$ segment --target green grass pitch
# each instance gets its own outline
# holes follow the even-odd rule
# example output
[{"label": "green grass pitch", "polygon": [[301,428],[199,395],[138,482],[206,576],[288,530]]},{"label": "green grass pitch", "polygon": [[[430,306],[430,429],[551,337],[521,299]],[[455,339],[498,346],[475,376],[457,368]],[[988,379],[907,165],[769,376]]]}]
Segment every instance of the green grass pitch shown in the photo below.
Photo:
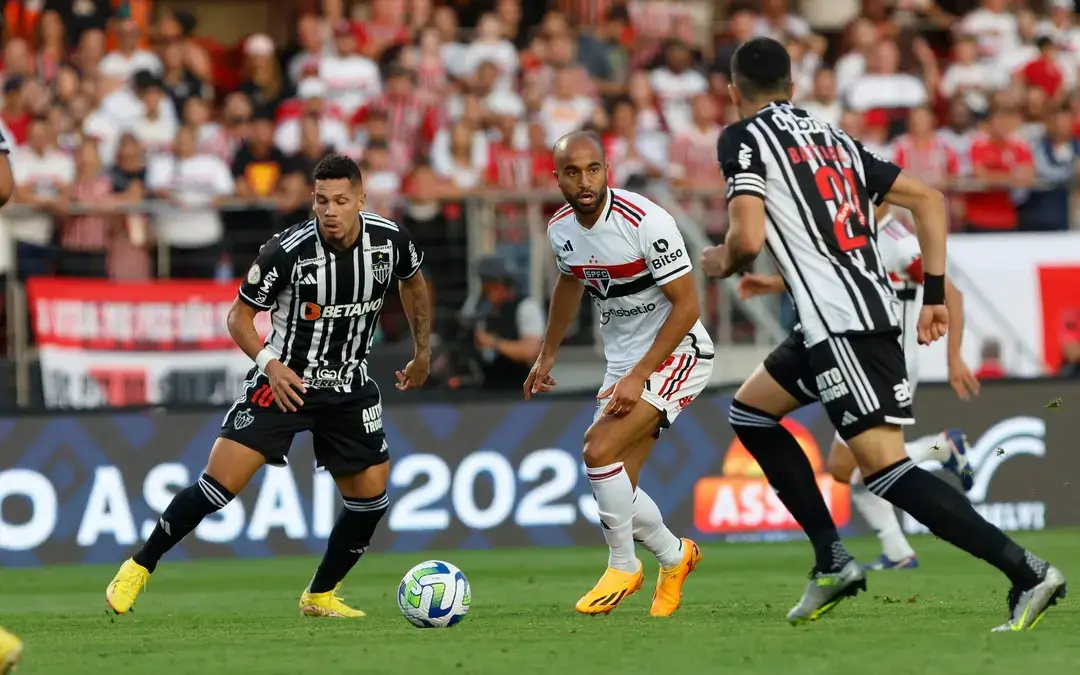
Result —
[{"label": "green grass pitch", "polygon": [[[91,565],[0,571],[0,624],[24,638],[27,648],[19,675],[124,675],[352,673],[532,675],[713,673],[807,675],[930,675],[1061,674],[1077,672],[1080,653],[1080,599],[1069,598],[1052,610],[1034,632],[992,635],[988,630],[1005,619],[1007,581],[995,570],[929,537],[913,539],[922,563],[918,570],[873,573],[867,593],[847,602],[817,624],[794,628],[783,617],[800,593],[811,561],[808,543],[705,545],[703,563],[689,581],[681,610],[671,619],[652,619],[647,615],[656,566],[648,559],[646,587],[609,616],[577,616],[572,605],[604,571],[603,548],[440,552],[402,556],[369,553],[352,573],[341,591],[349,602],[370,614],[362,620],[312,620],[299,617],[297,600],[317,561],[311,558],[236,560],[161,564],[133,613],[110,620],[104,609],[104,589],[116,568]],[[464,570],[473,588],[472,614],[453,629],[419,630],[406,623],[396,608],[396,587],[403,573],[427,557],[448,559]],[[1055,563],[1080,584],[1080,532],[1062,531],[1020,534],[1018,540]],[[867,560],[878,552],[874,541],[854,540],[852,551]]]}]

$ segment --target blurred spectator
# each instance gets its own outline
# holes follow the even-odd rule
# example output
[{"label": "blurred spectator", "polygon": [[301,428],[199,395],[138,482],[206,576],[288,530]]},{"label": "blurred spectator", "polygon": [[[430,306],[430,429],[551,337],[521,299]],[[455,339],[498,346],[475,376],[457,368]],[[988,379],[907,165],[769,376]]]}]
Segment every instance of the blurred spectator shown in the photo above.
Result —
[{"label": "blurred spectator", "polygon": [[142,36],[141,29],[133,19],[125,19],[120,22],[117,29],[119,40],[117,50],[109,53],[103,57],[98,65],[100,72],[126,81],[138,71],[148,71],[160,76],[162,72],[162,64],[154,53],[140,49],[139,42]]},{"label": "blurred spectator", "polygon": [[104,31],[109,21],[115,14],[110,0],[76,0],[72,2],[61,0],[46,0],[46,7],[53,8],[59,13],[64,25],[69,47],[73,47],[79,44],[83,34],[89,31]]},{"label": "blurred spectator", "polygon": [[347,21],[342,20],[333,26],[334,46],[334,53],[321,55],[318,69],[319,77],[327,86],[327,99],[338,107],[344,115],[350,116],[358,109],[381,94],[380,72],[376,63],[370,59],[357,53],[356,38]]},{"label": "blurred spectator", "polygon": [[249,36],[244,44],[244,58],[243,79],[237,90],[245,94],[256,108],[266,107],[275,108],[283,101],[291,97],[291,90],[287,81],[283,78],[280,66],[276,58],[274,44],[270,37],[262,33]]},{"label": "blurred spectator", "polygon": [[462,312],[474,324],[473,335],[475,348],[479,352],[484,376],[483,388],[490,390],[518,390],[526,377],[540,350],[545,327],[544,315],[538,302],[532,298],[520,296],[515,289],[513,276],[502,258],[493,256],[481,260],[478,267],[478,275],[481,282],[481,292],[479,297],[468,301]]},{"label": "blurred spectator", "polygon": [[55,80],[59,69],[65,61],[68,47],[65,32],[65,27],[61,17],[55,10],[47,10],[41,16],[38,26],[40,39],[36,61],[36,68],[37,74],[44,82],[51,83]]},{"label": "blurred spectator", "polygon": [[440,131],[432,145],[430,169],[437,175],[452,182],[460,190],[472,190],[480,187],[488,162],[488,139],[484,133],[476,130],[468,122],[458,121],[447,131]]},{"label": "blurred spectator", "polygon": [[433,104],[439,101],[445,93],[448,81],[447,67],[443,55],[443,46],[438,28],[426,27],[420,34],[417,47],[406,52],[404,56],[403,64],[413,72],[425,104]]},{"label": "blurred spectator", "polygon": [[1075,79],[1075,70],[1076,64],[1070,60],[1074,72],[1071,77],[1066,77],[1066,71],[1062,65],[1058,47],[1050,36],[1041,36],[1036,40],[1036,45],[1039,51],[1038,57],[1030,61],[1017,72],[1017,76],[1025,86],[1040,89],[1052,100],[1060,100]]},{"label": "blurred spectator", "polygon": [[187,101],[192,98],[212,99],[214,94],[213,87],[202,80],[185,65],[183,49],[179,43],[169,43],[162,52],[163,74],[161,80],[162,84],[172,101],[176,112],[182,112]]},{"label": "blurred spectator", "polygon": [[84,76],[95,75],[99,72],[99,66],[106,52],[106,35],[103,29],[91,29],[83,32],[79,40],[78,46],[72,60]]},{"label": "blurred spectator", "polygon": [[540,118],[545,126],[547,142],[552,146],[563,135],[580,129],[591,119],[596,107],[593,99],[582,94],[576,87],[576,70],[569,68],[562,68],[556,74],[553,92],[546,99],[541,110]]},{"label": "blurred spectator", "polygon": [[692,69],[692,56],[690,50],[682,43],[674,42],[664,52],[664,65],[651,72],[651,86],[659,99],[664,121],[669,131],[679,133],[688,129],[691,123],[690,102],[695,96],[708,90],[710,85],[702,74]]},{"label": "blurred spectator", "polygon": [[716,54],[712,68],[714,72],[722,74],[727,82],[731,82],[731,60],[738,46],[756,36],[758,15],[752,2],[733,2],[728,6],[726,32],[725,37],[717,43]]},{"label": "blurred spectator", "polygon": [[[377,111],[385,115],[388,123],[389,143],[392,149],[395,145],[407,150],[410,159],[419,152],[426,150],[440,123],[440,111],[437,107],[427,105],[415,90],[415,83],[411,72],[399,66],[392,66],[387,70],[383,95],[361,108],[352,118],[353,125],[364,125],[371,114]],[[324,126],[323,141],[333,145],[335,141]]]},{"label": "blurred spectator", "polygon": [[1003,51],[992,60],[995,66],[1011,76],[1028,63],[1039,57],[1039,48],[1035,45],[1039,37],[1037,19],[1034,13],[1026,9],[1019,9],[1014,13],[1017,26],[1018,42]]},{"label": "blurred spectator", "polygon": [[868,19],[860,18],[851,23],[846,32],[846,40],[849,46],[835,64],[835,73],[839,98],[847,100],[851,89],[862,75],[866,72],[867,64],[878,41],[878,33],[875,27]]},{"label": "blurred spectator", "polygon": [[463,75],[474,76],[482,63],[491,62],[496,66],[498,73],[497,87],[501,89],[512,89],[519,67],[518,53],[513,44],[503,37],[503,24],[496,14],[486,14],[481,17],[474,40],[467,48],[464,55],[464,68]]},{"label": "blurred spectator", "polygon": [[386,50],[408,41],[409,35],[404,16],[404,3],[399,0],[371,0],[367,19],[356,25],[357,37],[361,53],[377,62]]},{"label": "blurred spectator", "polygon": [[212,278],[220,263],[223,230],[220,213],[214,208],[222,198],[231,196],[234,192],[234,182],[228,165],[216,156],[198,153],[196,132],[192,127],[184,126],[178,130],[172,152],[157,156],[150,163],[147,170],[147,187],[156,198],[166,201],[173,208],[157,214],[156,231],[161,242],[168,247],[170,260],[169,276],[176,278]]},{"label": "blurred spectator", "polygon": [[409,171],[412,164],[412,148],[407,142],[392,138],[389,114],[387,110],[382,108],[373,108],[365,114],[365,122],[363,126],[357,126],[354,140],[353,153],[358,161],[362,159],[364,150],[372,144],[385,144],[389,152],[390,164],[390,169],[402,176]]},{"label": "blurred spectator", "polygon": [[285,162],[283,187],[287,198],[284,210],[288,211],[283,218],[284,223],[296,223],[310,218],[313,187],[312,175],[315,167],[324,156],[333,151],[321,141],[319,122],[315,118],[305,117],[300,120],[301,143],[298,152],[288,157]]},{"label": "blurred spectator", "polygon": [[950,183],[959,173],[959,160],[956,153],[935,129],[933,112],[926,106],[911,109],[908,119],[908,132],[894,140],[892,158],[894,162],[907,172],[940,189],[946,189]]},{"label": "blurred spectator", "polygon": [[287,71],[290,82],[294,85],[298,84],[307,72],[317,71],[324,56],[328,53],[324,46],[325,42],[323,28],[318,17],[312,14],[304,14],[299,18],[297,26],[297,38],[299,45],[299,51],[288,60]]},{"label": "blurred spectator", "polygon": [[1046,128],[1045,123],[1049,110],[1050,102],[1046,93],[1043,89],[1036,87],[1031,87],[1023,90],[1024,96],[1020,126],[1016,134],[1031,146],[1038,142],[1044,136]]},{"label": "blurred spectator", "polygon": [[650,132],[660,132],[665,130],[665,124],[657,98],[652,86],[648,71],[642,70],[635,70],[630,75],[627,85],[627,93],[635,108],[638,128],[643,131]]},{"label": "blurred spectator", "polygon": [[983,342],[980,353],[980,365],[974,374],[977,379],[981,381],[1007,378],[1008,374],[1001,360],[1001,347],[999,342],[994,339],[988,339]]},{"label": "blurred spectator", "polygon": [[1049,36],[1067,53],[1075,60],[1080,53],[1080,29],[1076,25],[1076,9],[1075,0],[1049,0],[1047,3],[1048,17],[1038,25],[1037,32],[1041,35]]},{"label": "blurred spectator", "polygon": [[809,48],[806,42],[792,39],[787,42],[786,47],[792,63],[792,82],[794,86],[794,100],[801,105],[802,100],[812,92],[815,76],[821,65],[821,54]]},{"label": "blurred spectator", "polygon": [[1018,229],[1022,231],[1051,231],[1068,229],[1070,216],[1070,198],[1073,186],[1080,177],[1080,143],[1074,135],[1071,111],[1067,109],[1058,109],[1050,116],[1045,134],[1032,145],[1038,189],[1032,190],[1027,200],[1021,207]]},{"label": "blurred spectator", "polygon": [[5,82],[17,78],[27,78],[34,75],[34,61],[32,52],[28,43],[24,39],[12,38],[5,44],[3,52],[3,75]]},{"label": "blurred spectator", "polygon": [[99,212],[69,216],[58,221],[58,241],[60,249],[56,263],[56,271],[59,275],[98,278],[108,277],[107,253],[112,236],[113,226],[118,217],[106,212],[111,207],[112,179],[103,169],[94,142],[83,142],[75,155],[76,176],[71,197],[71,204],[78,206],[103,209]]},{"label": "blurred spectator", "polygon": [[629,14],[625,6],[616,6],[609,9],[604,18],[594,32],[583,32],[578,36],[577,51],[578,61],[584,66],[590,76],[598,82],[601,95],[612,95],[622,92],[629,69],[629,54],[621,41],[630,24]]},{"label": "blurred spectator", "polygon": [[970,232],[997,232],[1014,230],[1018,215],[1009,191],[1014,188],[1025,188],[1031,185],[1034,175],[1031,152],[1026,143],[1010,134],[1015,125],[1016,110],[999,106],[992,111],[987,124],[986,133],[973,141],[971,151],[972,176],[987,185],[987,190],[966,195],[966,229]]},{"label": "blurred spectator", "polygon": [[448,215],[455,210],[443,205],[441,199],[452,198],[456,190],[445,178],[440,178],[428,164],[419,161],[405,182],[403,189],[408,198],[400,217],[421,250],[437,252],[425,260],[425,278],[435,291],[433,302],[436,306],[436,322],[442,310],[451,301],[455,311],[466,296],[467,288],[467,262],[466,239],[463,230],[463,222]]},{"label": "blurred spectator", "polygon": [[691,112],[691,125],[687,130],[675,135],[671,147],[668,165],[668,176],[676,187],[687,187],[701,190],[710,189],[721,191],[724,183],[716,157],[716,151],[721,131],[718,121],[719,116],[716,103],[711,94],[698,94],[692,101]]},{"label": "blurred spectator", "polygon": [[847,106],[856,111],[883,110],[893,119],[905,117],[908,109],[926,104],[928,100],[927,89],[923,81],[912,75],[899,72],[900,56],[896,43],[891,40],[884,40],[877,44],[874,48],[865,73],[856,79],[847,94]]},{"label": "blurred spectator", "polygon": [[977,41],[981,59],[995,60],[1007,52],[1020,46],[1020,40],[1016,18],[1008,9],[1009,0],[981,0],[980,7],[964,16],[956,27],[959,33],[973,36]]},{"label": "blurred spectator", "polygon": [[11,154],[12,171],[15,182],[14,202],[37,208],[38,213],[5,217],[7,233],[16,243],[16,254],[20,277],[48,274],[51,267],[49,245],[52,241],[53,229],[53,216],[59,214],[69,199],[71,187],[75,180],[76,168],[71,158],[56,147],[57,134],[46,118],[34,118],[30,123],[25,144],[15,148]]},{"label": "blurred spectator", "polygon": [[0,110],[0,116],[5,126],[9,130],[16,145],[21,145],[27,141],[31,119],[31,115],[26,104],[24,93],[24,80],[20,77],[11,77],[5,80],[3,89],[4,93],[3,106]]},{"label": "blurred spectator", "polygon": [[[605,150],[611,170],[610,181],[613,186],[639,185],[648,179],[663,177],[668,151],[666,135],[653,131],[642,131],[637,119],[637,111],[633,103],[628,99],[620,99],[613,104],[609,128],[604,137]],[[717,164],[714,156],[712,164]],[[714,144],[712,152],[716,152]]]},{"label": "blurred spectator", "polygon": [[958,160],[958,176],[969,176],[971,172],[970,161],[972,143],[975,137],[974,123],[971,111],[961,99],[954,99],[949,106],[945,126],[938,130],[937,135],[952,151]]},{"label": "blurred spectator", "polygon": [[942,95],[951,100],[959,96],[971,110],[982,113],[988,109],[988,92],[995,90],[1008,83],[1008,73],[996,67],[990,62],[978,60],[977,41],[973,36],[962,35],[954,43],[952,53],[952,61],[945,71],[940,84],[940,91]]},{"label": "blurred spectator", "polygon": [[389,148],[385,141],[371,142],[365,149],[362,165],[364,176],[364,186],[367,197],[366,210],[376,213],[385,214],[394,214],[395,198],[401,190],[401,176],[391,168]]},{"label": "blurred spectator", "polygon": [[137,118],[131,126],[131,130],[151,155],[169,150],[176,136],[178,122],[172,100],[166,96],[162,83],[154,76],[146,72],[140,72],[133,78],[138,98]]},{"label": "blurred spectator", "polygon": [[448,74],[456,78],[466,74],[468,46],[460,42],[458,20],[453,8],[449,6],[443,5],[435,9],[433,17],[433,26],[438,31],[441,43],[440,48],[442,60],[446,67]]},{"label": "blurred spectator", "polygon": [[761,15],[757,18],[756,29],[756,35],[771,37],[784,43],[790,38],[801,40],[809,38],[811,34],[810,26],[804,19],[797,15],[789,12],[787,0],[761,0]]},{"label": "blurred spectator", "polygon": [[802,100],[800,104],[803,108],[820,119],[835,126],[839,123],[843,108],[837,97],[836,81],[834,71],[824,68],[817,71],[814,78],[813,89],[809,97]]},{"label": "blurred spectator", "polygon": [[275,127],[272,112],[264,110],[255,115],[252,122],[250,135],[237,151],[231,166],[237,196],[246,199],[266,199],[278,196],[286,162],[284,153],[274,144]]},{"label": "blurred spectator", "polygon": [[302,105],[300,115],[284,120],[278,127],[274,137],[274,143],[284,154],[294,154],[300,147],[300,118],[309,117],[319,121],[320,137],[325,144],[336,149],[341,148],[348,144],[349,134],[347,126],[326,103],[326,86],[321,80],[314,78],[306,78],[300,82],[297,93]]}]

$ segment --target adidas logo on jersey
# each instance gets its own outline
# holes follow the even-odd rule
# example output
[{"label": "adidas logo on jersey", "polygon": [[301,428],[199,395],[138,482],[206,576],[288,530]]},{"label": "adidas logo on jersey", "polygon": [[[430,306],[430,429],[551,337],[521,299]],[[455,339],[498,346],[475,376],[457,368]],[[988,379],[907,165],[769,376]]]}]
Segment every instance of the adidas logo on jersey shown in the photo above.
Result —
[{"label": "adidas logo on jersey", "polygon": [[567,252],[571,252],[573,251],[573,247],[570,241],[568,240],[567,240],[562,248],[562,251]]},{"label": "adidas logo on jersey", "polygon": [[299,281],[299,285],[313,285],[317,284],[316,278],[313,273],[309,273]]},{"label": "adidas logo on jersey", "polygon": [[842,417],[841,422],[841,426],[847,426],[854,423],[858,422],[858,418],[857,418],[849,412],[845,411]]}]

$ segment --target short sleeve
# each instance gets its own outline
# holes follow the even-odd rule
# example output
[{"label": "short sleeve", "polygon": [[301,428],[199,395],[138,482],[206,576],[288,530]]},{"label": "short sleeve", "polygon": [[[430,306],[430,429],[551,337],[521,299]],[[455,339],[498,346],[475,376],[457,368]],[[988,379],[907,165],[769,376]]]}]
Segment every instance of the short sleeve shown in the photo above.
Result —
[{"label": "short sleeve", "polygon": [[865,148],[861,142],[856,139],[851,139],[857,148],[864,168],[865,184],[871,199],[875,205],[881,205],[901,172],[901,168],[896,164],[885,159]]},{"label": "short sleeve", "polygon": [[220,196],[227,196],[232,195],[235,191],[235,185],[232,173],[228,165],[222,160],[216,160],[217,168],[214,185],[215,192]]},{"label": "short sleeve", "polygon": [[573,276],[573,270],[569,264],[563,259],[564,251],[569,250],[570,243],[568,239],[562,240],[552,231],[555,229],[549,226],[548,231],[549,242],[553,251],[556,265],[562,275]]},{"label": "short sleeve", "polygon": [[766,170],[756,138],[749,131],[745,125],[739,124],[727,128],[721,133],[718,143],[718,157],[721,170],[727,182],[727,197],[729,201],[737,196],[750,195],[765,199],[766,177]]},{"label": "short sleeve", "polygon": [[639,227],[639,234],[644,255],[648,268],[658,286],[662,286],[691,272],[691,262],[683,237],[671,215],[662,211],[648,214]]},{"label": "short sleeve", "polygon": [[9,132],[5,125],[0,124],[0,154],[9,155],[12,149],[9,138]]},{"label": "short sleeve", "polygon": [[260,248],[258,256],[241,283],[238,294],[241,301],[258,310],[270,310],[282,289],[290,282],[291,272],[291,257],[281,246],[280,235],[276,235]]},{"label": "short sleeve", "polygon": [[545,320],[540,304],[534,299],[529,297],[523,299],[519,304],[516,313],[516,321],[519,338],[534,337],[543,337],[545,330]]},{"label": "short sleeve", "polygon": [[424,256],[423,252],[416,245],[411,235],[405,227],[398,224],[398,232],[394,238],[395,252],[395,260],[394,277],[403,280],[411,278],[420,270]]},{"label": "short sleeve", "polygon": [[168,188],[172,174],[172,159],[162,157],[150,161],[147,170],[146,179],[147,187],[152,190],[159,190]]}]

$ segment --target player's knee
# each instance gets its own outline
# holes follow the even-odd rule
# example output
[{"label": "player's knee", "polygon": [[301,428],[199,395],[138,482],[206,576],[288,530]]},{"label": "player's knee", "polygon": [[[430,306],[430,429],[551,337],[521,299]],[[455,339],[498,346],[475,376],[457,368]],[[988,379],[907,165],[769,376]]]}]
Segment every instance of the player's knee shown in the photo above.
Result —
[{"label": "player's knee", "polygon": [[585,433],[582,456],[586,467],[596,467],[607,466],[620,460],[619,449],[612,441],[611,436],[595,425]]},{"label": "player's knee", "polygon": [[854,458],[846,446],[838,442],[834,442],[827,459],[827,469],[834,479],[845,484],[849,483],[851,479],[852,473],[856,467]]},{"label": "player's knee", "polygon": [[781,421],[769,413],[744,403],[737,398],[732,403],[729,410],[728,420],[737,436],[750,451],[748,437],[763,432],[776,428]]}]

